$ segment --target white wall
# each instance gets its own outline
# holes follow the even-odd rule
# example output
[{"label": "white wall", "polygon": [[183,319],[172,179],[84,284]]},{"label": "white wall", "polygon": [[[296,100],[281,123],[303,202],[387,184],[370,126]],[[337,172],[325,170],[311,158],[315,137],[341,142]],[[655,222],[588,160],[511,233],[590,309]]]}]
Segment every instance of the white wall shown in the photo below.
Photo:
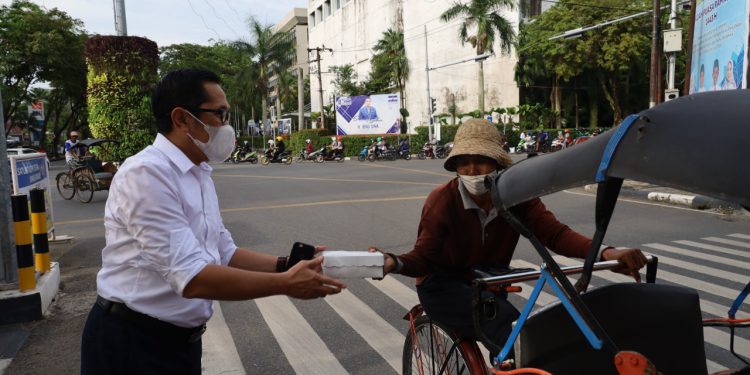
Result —
[{"label": "white wall", "polygon": [[[333,53],[326,52],[322,54],[321,70],[325,104],[330,102],[333,91],[332,81],[334,77],[329,68],[333,65],[353,64],[360,81],[367,79],[370,69],[371,48],[388,28],[396,28],[399,0],[342,0],[341,9],[336,9],[336,0],[330,0],[332,5],[332,15],[326,15],[321,23],[309,27],[309,48],[326,46],[333,49]],[[430,66],[437,66],[477,55],[469,43],[462,47],[458,35],[459,19],[446,23],[439,20],[440,14],[453,4],[454,0],[435,0],[433,1],[406,1],[402,2],[406,55],[409,62],[410,76],[406,84],[405,101],[410,114],[409,121],[411,127],[428,123],[427,105],[428,101],[425,67],[425,45],[424,28],[426,24]],[[477,63],[469,62],[436,70],[430,72],[430,94],[437,99],[437,113],[447,113],[451,93],[455,96],[458,112],[466,112],[478,109]],[[499,56],[499,42],[495,46],[498,55],[484,61],[485,93],[485,109],[518,105],[519,98],[518,89],[513,79],[516,60],[514,52],[511,56]],[[317,77],[315,73],[315,63],[311,63],[311,81],[312,111],[320,111]],[[311,0],[308,6],[308,15],[314,13],[326,0]],[[517,26],[519,15],[514,12],[505,14]],[[310,60],[314,59],[316,54],[310,53]]]}]

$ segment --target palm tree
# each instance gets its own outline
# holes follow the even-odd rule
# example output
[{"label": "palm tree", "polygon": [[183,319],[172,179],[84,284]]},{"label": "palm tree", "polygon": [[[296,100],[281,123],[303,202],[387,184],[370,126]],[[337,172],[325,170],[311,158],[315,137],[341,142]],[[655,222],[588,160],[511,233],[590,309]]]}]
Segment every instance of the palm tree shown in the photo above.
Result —
[{"label": "palm tree", "polygon": [[391,69],[391,76],[389,77],[396,85],[399,91],[401,98],[401,109],[405,109],[404,94],[404,90],[405,82],[408,78],[409,72],[408,60],[405,54],[404,45],[404,37],[403,32],[389,28],[384,32],[382,37],[373,48],[374,52],[387,56]]},{"label": "palm tree", "polygon": [[294,50],[293,42],[289,34],[281,32],[274,31],[272,26],[268,25],[262,25],[256,18],[251,17],[248,22],[254,40],[253,44],[241,41],[237,42],[238,47],[241,48],[251,55],[257,69],[255,78],[254,87],[261,100],[261,121],[265,124],[268,114],[268,105],[267,101],[269,80],[273,75],[275,71],[281,71],[289,67],[292,61]]},{"label": "palm tree", "polygon": [[[462,44],[469,42],[476,50],[477,55],[495,51],[493,47],[496,40],[500,42],[501,53],[505,54],[510,53],[515,36],[515,32],[512,23],[497,12],[507,9],[511,11],[516,8],[513,0],[469,0],[467,4],[456,2],[441,15],[441,20],[447,22],[457,18],[465,18],[459,29],[459,37]],[[484,86],[483,61],[479,59],[478,64],[479,98],[479,105],[480,115],[484,116]],[[469,37],[469,28],[477,32]]]}]

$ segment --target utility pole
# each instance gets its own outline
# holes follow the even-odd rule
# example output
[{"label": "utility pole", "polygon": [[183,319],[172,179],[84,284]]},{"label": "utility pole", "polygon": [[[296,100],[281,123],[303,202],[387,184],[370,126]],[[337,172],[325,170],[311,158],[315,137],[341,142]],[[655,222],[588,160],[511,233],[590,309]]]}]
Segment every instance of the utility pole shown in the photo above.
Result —
[{"label": "utility pole", "polygon": [[125,5],[124,0],[113,0],[115,20],[115,25],[116,31],[118,36],[127,36],[126,14],[125,9]]},{"label": "utility pole", "polygon": [[[668,90],[673,90],[675,87],[675,74],[676,56],[676,52],[670,52],[668,58],[668,68],[667,72],[668,86]],[[670,29],[674,31],[677,27],[677,0],[671,0],[670,21]]]},{"label": "utility pole", "polygon": [[653,107],[658,104],[659,92],[659,81],[658,83],[660,66],[660,55],[659,51],[661,47],[660,42],[660,12],[661,14],[660,0],[653,0],[652,23],[652,42],[650,74],[650,94],[649,107]]},{"label": "utility pole", "polygon": [[426,73],[427,93],[427,100],[426,104],[428,108],[429,121],[428,126],[428,140],[431,141],[433,136],[433,131],[432,129],[433,121],[432,104],[430,88],[429,71],[430,71],[429,64],[428,44],[427,37],[427,32],[426,25],[424,25],[425,47],[425,69]]},{"label": "utility pole", "polygon": [[304,69],[301,67],[297,67],[298,104],[298,131],[304,129],[304,79],[303,74],[304,76]]},{"label": "utility pole", "polygon": [[[10,174],[5,141],[0,144],[0,222],[4,223],[0,227],[0,285],[13,283],[17,281],[17,271],[15,253],[14,241],[10,229],[12,221],[11,211],[10,190]],[[0,105],[0,137],[2,140],[6,140],[5,126],[5,122],[2,105]],[[0,92],[0,103],[2,103],[2,95]]]},{"label": "utility pole", "polygon": [[319,99],[321,108],[321,112],[320,112],[322,124],[322,128],[325,128],[326,121],[324,112],[323,93],[322,83],[321,60],[321,51],[326,51],[333,52],[332,48],[327,48],[323,45],[322,47],[308,48],[308,53],[312,51],[316,51],[316,59],[308,62],[317,62],[317,72],[319,88]]}]

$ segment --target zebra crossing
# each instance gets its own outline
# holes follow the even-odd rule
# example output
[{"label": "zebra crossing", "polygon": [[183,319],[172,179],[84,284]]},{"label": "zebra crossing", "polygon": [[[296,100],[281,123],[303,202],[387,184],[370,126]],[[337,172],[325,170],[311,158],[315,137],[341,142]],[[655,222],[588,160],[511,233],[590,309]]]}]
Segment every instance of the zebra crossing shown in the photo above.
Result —
[{"label": "zebra crossing", "polygon": [[[704,318],[726,317],[729,307],[741,289],[750,279],[750,233],[732,233],[724,235],[641,244],[641,250],[659,257],[657,282],[685,286],[699,290]],[[408,325],[406,321],[383,318],[374,308],[375,300],[389,299],[394,305],[403,308],[403,315],[418,302],[413,280],[399,275],[377,280],[358,281],[371,288],[350,288],[356,291],[345,290],[341,294],[327,297],[324,301],[335,313],[342,326],[337,328],[336,335],[357,335],[368,347],[362,351],[376,354],[366,360],[383,364],[378,372],[400,373],[404,338]],[[351,361],[344,361],[338,356],[339,348],[331,346],[300,312],[300,302],[283,296],[254,300],[263,321],[258,323],[267,326],[291,369],[297,374],[341,374],[374,372],[351,365]],[[704,335],[709,373],[724,369],[740,367],[741,363],[728,353],[730,338],[728,330],[714,327],[704,327]],[[590,284],[594,287],[621,282],[632,282],[632,278],[611,272],[597,272]],[[739,330],[734,344],[736,352],[750,357],[750,332]],[[527,300],[534,285],[525,284],[522,291],[513,295],[511,300],[520,310]],[[206,354],[212,349],[204,342],[204,374],[220,373],[242,373],[238,370],[230,372],[206,362]],[[537,307],[552,303],[558,299],[546,288],[536,301]],[[512,266],[522,268],[538,268],[538,263],[517,259],[512,262]],[[750,318],[750,302],[746,301],[736,318]],[[580,260],[554,256],[562,266],[580,264]],[[255,369],[263,369],[263,358],[253,358]],[[370,292],[375,287],[376,293],[361,293],[362,289]],[[253,370],[245,373],[259,373]]]}]

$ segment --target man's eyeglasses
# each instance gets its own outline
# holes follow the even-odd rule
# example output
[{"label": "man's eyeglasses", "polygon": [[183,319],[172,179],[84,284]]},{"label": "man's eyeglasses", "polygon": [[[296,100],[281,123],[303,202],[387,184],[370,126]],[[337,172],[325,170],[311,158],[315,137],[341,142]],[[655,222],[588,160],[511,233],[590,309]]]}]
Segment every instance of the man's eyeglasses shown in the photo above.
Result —
[{"label": "man's eyeglasses", "polygon": [[198,112],[207,112],[216,114],[219,118],[221,120],[222,124],[228,124],[230,121],[231,112],[226,109],[221,108],[217,109],[210,109],[198,108],[193,110],[193,111]]}]

